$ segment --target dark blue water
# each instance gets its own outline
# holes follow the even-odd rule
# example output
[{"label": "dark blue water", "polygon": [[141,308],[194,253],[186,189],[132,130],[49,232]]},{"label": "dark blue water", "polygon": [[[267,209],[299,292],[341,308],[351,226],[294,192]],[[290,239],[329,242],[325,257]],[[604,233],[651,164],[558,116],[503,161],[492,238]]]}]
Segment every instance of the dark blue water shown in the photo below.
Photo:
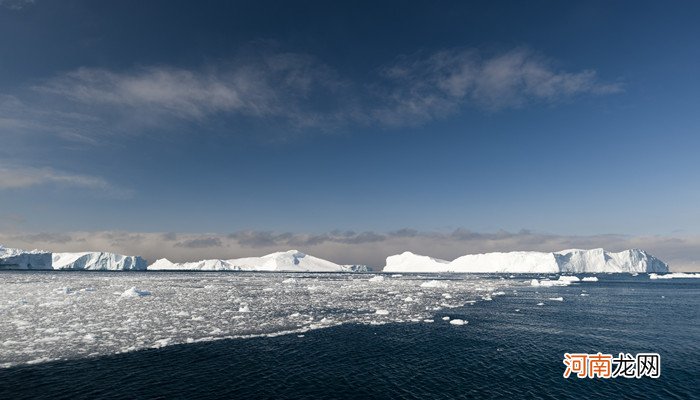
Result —
[{"label": "dark blue water", "polygon": [[[128,399],[141,398],[273,398],[277,399],[314,398],[356,399],[365,398],[437,399],[460,398],[513,398],[576,399],[580,398],[681,399],[700,398],[700,282],[696,280],[650,281],[647,277],[605,276],[600,282],[553,288],[520,288],[517,293],[438,314],[434,324],[417,323],[376,326],[343,326],[310,332],[301,339],[295,335],[183,345],[100,358],[58,362],[0,370],[0,399],[90,398]],[[563,352],[598,353],[659,352],[662,358],[660,379],[563,379]],[[452,326],[438,319],[444,315],[469,320],[467,326]],[[557,296],[565,297],[563,302],[545,300]],[[579,296],[583,289],[591,296]]]}]

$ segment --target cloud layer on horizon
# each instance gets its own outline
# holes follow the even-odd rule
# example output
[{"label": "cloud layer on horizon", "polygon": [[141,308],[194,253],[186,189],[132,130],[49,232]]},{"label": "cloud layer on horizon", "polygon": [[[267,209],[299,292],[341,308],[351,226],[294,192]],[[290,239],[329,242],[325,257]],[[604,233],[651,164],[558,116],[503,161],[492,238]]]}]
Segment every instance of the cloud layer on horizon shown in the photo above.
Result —
[{"label": "cloud layer on horizon", "polygon": [[123,232],[5,233],[0,233],[0,243],[8,247],[16,247],[28,249],[39,248],[56,252],[65,251],[109,251],[122,254],[141,255],[151,262],[164,257],[177,262],[216,258],[223,259],[262,255],[292,248],[342,264],[365,264],[382,267],[387,256],[408,250],[417,253],[450,260],[465,254],[486,252],[527,250],[538,251],[555,251],[571,248],[603,248],[607,250],[616,251],[632,248],[640,248],[667,262],[674,271],[700,270],[700,261],[697,256],[700,245],[700,237],[692,236],[680,237],[608,235],[575,236],[538,233],[525,230],[518,232],[481,233],[460,229],[449,232],[424,232],[411,229],[403,229],[387,233],[371,232],[336,231],[320,234],[283,233],[252,231],[244,231],[228,234],[210,234]]}]

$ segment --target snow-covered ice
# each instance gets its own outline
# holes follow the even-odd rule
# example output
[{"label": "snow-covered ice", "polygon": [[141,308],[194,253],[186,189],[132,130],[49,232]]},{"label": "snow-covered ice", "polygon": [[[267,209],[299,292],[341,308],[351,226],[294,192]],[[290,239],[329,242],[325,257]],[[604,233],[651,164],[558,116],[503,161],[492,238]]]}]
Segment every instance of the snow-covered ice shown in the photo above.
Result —
[{"label": "snow-covered ice", "polygon": [[38,250],[33,250],[29,251],[11,248],[7,248],[0,245],[0,270],[5,269],[51,269],[52,264],[51,253],[49,252]]},{"label": "snow-covered ice", "polygon": [[[432,321],[440,310],[478,302],[485,294],[505,291],[512,286],[524,286],[522,280],[485,278],[474,275],[416,277],[407,275],[373,283],[363,276],[344,273],[262,273],[250,272],[146,273],[102,272],[98,274],[65,271],[39,274],[5,271],[0,276],[0,367],[13,365],[112,354],[162,346],[230,338],[300,334],[310,330],[350,323],[376,324]],[[442,286],[449,286],[450,296],[443,296],[446,290]]]},{"label": "snow-covered ice", "polygon": [[160,259],[148,266],[148,270],[199,270],[206,271],[227,270],[250,271],[279,271],[302,272],[367,272],[369,267],[362,265],[341,265],[320,258],[305,254],[297,250],[282,251],[258,257],[249,257],[225,260],[219,259],[211,259],[193,262],[175,263],[165,259]]},{"label": "snow-covered ice", "polygon": [[445,288],[449,286],[446,282],[435,280],[429,280],[431,281],[424,282],[420,285],[421,287],[428,288]]},{"label": "snow-covered ice", "polygon": [[649,279],[683,279],[696,278],[700,278],[700,273],[678,273],[660,274],[653,273],[649,274]]},{"label": "snow-covered ice", "polygon": [[151,292],[144,290],[140,290],[135,287],[130,287],[132,288],[128,289],[122,293],[121,293],[120,297],[125,298],[135,298],[149,296],[151,295]]}]

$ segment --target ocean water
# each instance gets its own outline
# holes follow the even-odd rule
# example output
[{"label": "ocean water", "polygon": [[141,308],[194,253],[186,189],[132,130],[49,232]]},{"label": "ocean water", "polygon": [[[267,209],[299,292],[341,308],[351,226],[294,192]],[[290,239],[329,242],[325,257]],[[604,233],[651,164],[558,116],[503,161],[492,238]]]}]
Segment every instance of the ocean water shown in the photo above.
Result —
[{"label": "ocean water", "polygon": [[[400,276],[371,281],[372,275],[332,274],[173,274],[31,273],[0,273],[3,287],[0,303],[0,398],[349,398],[445,399],[450,398],[670,398],[685,399],[700,398],[700,281],[696,279],[651,280],[645,275],[599,275],[599,282],[579,282],[568,286],[532,287],[526,277],[486,276]],[[657,352],[662,356],[660,379],[564,379],[563,353],[599,353]],[[147,296],[121,296],[134,286]],[[443,317],[468,321],[467,325],[451,325]]]}]

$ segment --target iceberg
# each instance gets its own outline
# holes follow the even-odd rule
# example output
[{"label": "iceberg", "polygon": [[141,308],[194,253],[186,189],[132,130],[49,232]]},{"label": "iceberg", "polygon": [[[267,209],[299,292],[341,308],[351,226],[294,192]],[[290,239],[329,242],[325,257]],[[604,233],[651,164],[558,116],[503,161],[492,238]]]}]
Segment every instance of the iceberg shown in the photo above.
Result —
[{"label": "iceberg", "polygon": [[368,265],[356,264],[354,265],[342,265],[343,270],[347,272],[351,272],[364,273],[373,272],[374,268]]},{"label": "iceberg", "polygon": [[352,272],[352,268],[319,258],[305,254],[297,250],[290,250],[283,252],[278,252],[259,257],[252,257],[224,260],[217,259],[205,260],[195,262],[175,263],[165,259],[159,259],[148,267],[148,270],[210,270],[259,271],[313,272],[344,272],[348,271]]},{"label": "iceberg", "polygon": [[62,270],[146,270],[147,266],[147,261],[139,256],[129,256],[105,252],[66,252],[64,253],[53,253],[52,260],[53,269]]},{"label": "iceberg", "polygon": [[447,272],[446,267],[451,263],[448,261],[434,258],[426,256],[418,255],[408,251],[398,255],[389,256],[386,261],[386,265],[382,272],[429,272],[434,271]]},{"label": "iceberg", "polygon": [[459,273],[551,273],[556,274],[565,273],[569,274],[586,273],[635,273],[668,272],[668,265],[662,261],[639,249],[632,249],[615,253],[599,248],[590,250],[570,249],[552,253],[525,251],[473,254],[462,256],[450,262],[425,256],[418,255],[408,252],[388,257],[383,272],[446,273],[452,272]]},{"label": "iceberg", "polygon": [[35,269],[50,270],[52,267],[51,253],[40,250],[33,250],[29,251],[11,248],[7,248],[0,245],[0,270],[7,269]]}]

